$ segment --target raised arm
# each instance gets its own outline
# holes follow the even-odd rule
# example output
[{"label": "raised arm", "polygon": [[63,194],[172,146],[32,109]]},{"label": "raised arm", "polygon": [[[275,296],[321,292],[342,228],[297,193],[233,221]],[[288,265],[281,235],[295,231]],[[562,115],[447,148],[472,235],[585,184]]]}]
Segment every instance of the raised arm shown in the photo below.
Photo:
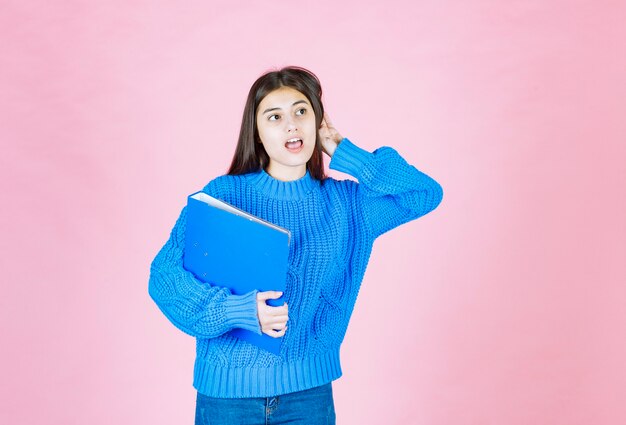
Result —
[{"label": "raised arm", "polygon": [[333,153],[329,167],[356,177],[359,181],[357,197],[365,222],[374,238],[404,223],[422,216],[435,209],[441,202],[443,195],[443,190],[439,183],[407,162],[392,147],[381,147],[371,153],[354,145],[348,138],[342,138]]},{"label": "raised arm", "polygon": [[149,294],[167,318],[177,327],[184,332],[195,337],[211,338],[216,337],[234,328],[244,328],[261,335],[257,312],[256,290],[243,295],[235,295],[227,288],[204,283],[194,277],[192,273],[183,268],[183,256],[184,250],[187,207],[184,207],[171,232],[168,240],[151,263],[149,282]]}]

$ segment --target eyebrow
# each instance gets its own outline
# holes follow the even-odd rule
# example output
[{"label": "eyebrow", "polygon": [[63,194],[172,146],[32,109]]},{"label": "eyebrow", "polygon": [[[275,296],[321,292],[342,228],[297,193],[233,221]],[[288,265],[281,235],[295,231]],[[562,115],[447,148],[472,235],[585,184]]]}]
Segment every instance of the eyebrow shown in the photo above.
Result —
[{"label": "eyebrow", "polygon": [[[272,108],[269,108],[262,112],[264,113],[261,114],[265,114],[268,112],[276,110],[280,110],[282,108],[276,107]],[[294,106],[298,104],[303,103],[307,104],[309,103],[304,100],[300,100],[293,103],[292,106]]]}]

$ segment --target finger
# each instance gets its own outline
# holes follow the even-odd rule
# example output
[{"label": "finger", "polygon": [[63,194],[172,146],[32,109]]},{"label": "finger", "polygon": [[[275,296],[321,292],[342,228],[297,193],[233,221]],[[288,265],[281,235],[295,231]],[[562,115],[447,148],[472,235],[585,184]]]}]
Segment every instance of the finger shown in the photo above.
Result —
[{"label": "finger", "polygon": [[288,317],[287,319],[284,315],[280,318],[265,320],[263,324],[265,326],[263,327],[280,330],[284,328],[288,321]]},{"label": "finger", "polygon": [[259,300],[276,299],[281,297],[283,293],[278,291],[267,291],[263,292],[258,292],[258,296]]},{"label": "finger", "polygon": [[275,324],[285,325],[289,319],[290,318],[286,315],[280,315],[282,316],[278,316],[274,317],[272,323]]},{"label": "finger", "polygon": [[285,330],[286,326],[284,325],[281,326],[277,325],[272,325],[271,328],[272,331],[277,332],[281,332]]},{"label": "finger", "polygon": [[288,321],[289,321],[289,317],[287,316],[278,316],[280,317],[275,317],[266,321],[265,323],[267,327],[280,330],[286,326]]},{"label": "finger", "polygon": [[265,333],[266,334],[270,336],[271,337],[276,338],[278,333],[277,332],[272,330],[267,330],[269,331],[264,331]]},{"label": "finger", "polygon": [[324,113],[324,121],[328,127],[332,127],[332,124],[330,119],[327,113],[325,111]]},{"label": "finger", "polygon": [[276,307],[267,305],[268,310],[271,315],[274,316],[284,315],[288,314],[288,306],[285,305]]},{"label": "finger", "polygon": [[278,333],[283,332],[284,328],[282,327],[274,327],[276,326],[264,330],[265,333],[270,334],[274,334]]},{"label": "finger", "polygon": [[286,328],[281,331],[276,331],[272,330],[266,333],[269,335],[275,338],[277,338],[283,336],[284,336],[285,332],[286,332]]},{"label": "finger", "polygon": [[269,326],[275,324],[282,323],[282,324],[286,323],[289,319],[288,313],[282,312],[279,314],[274,314],[274,312],[266,312],[262,314],[261,322],[265,326]]},{"label": "finger", "polygon": [[276,314],[270,311],[261,312],[259,316],[263,326],[268,326],[279,323],[285,323],[289,320],[288,318],[289,316],[285,313]]}]

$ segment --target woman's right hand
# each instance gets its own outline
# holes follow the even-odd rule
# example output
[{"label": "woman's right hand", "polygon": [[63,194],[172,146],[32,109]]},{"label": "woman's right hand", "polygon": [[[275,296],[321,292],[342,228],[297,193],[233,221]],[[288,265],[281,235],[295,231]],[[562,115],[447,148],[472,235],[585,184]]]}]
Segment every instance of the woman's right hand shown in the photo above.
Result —
[{"label": "woman's right hand", "polygon": [[274,307],[266,304],[266,299],[276,299],[282,297],[282,292],[272,291],[266,291],[264,292],[257,292],[257,305],[258,317],[261,327],[262,332],[272,337],[277,338],[283,336],[285,333],[287,328],[286,323],[288,320],[288,306],[286,302],[283,306]]}]

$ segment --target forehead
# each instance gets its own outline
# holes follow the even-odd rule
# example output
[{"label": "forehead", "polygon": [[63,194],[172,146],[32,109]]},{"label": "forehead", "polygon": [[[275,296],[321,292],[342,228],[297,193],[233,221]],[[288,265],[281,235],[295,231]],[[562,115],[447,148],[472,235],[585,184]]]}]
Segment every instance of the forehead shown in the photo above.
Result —
[{"label": "forehead", "polygon": [[298,91],[290,87],[281,87],[275,90],[274,90],[264,97],[259,104],[258,109],[260,113],[267,108],[289,108],[295,101],[302,100],[308,101],[305,95]]}]

